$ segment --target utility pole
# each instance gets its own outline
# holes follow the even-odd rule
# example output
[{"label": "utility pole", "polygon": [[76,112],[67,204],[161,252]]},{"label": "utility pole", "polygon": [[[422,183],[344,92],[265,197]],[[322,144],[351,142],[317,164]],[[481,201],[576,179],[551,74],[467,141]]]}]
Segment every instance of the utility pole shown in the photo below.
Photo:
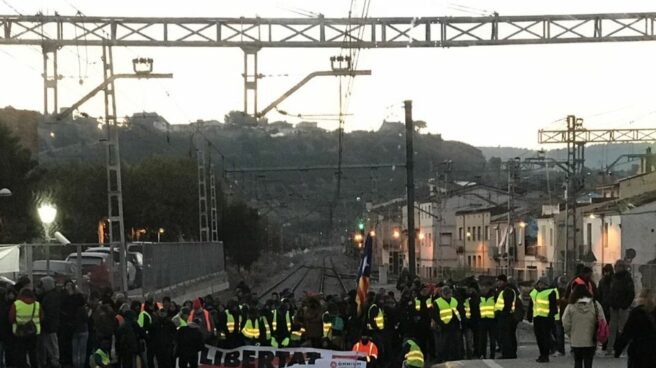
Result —
[{"label": "utility pole", "polygon": [[[107,136],[107,147],[106,164],[108,199],[108,217],[110,250],[111,254],[118,244],[120,275],[120,290],[124,292],[128,291],[127,268],[127,249],[125,239],[121,171],[121,164],[120,160],[115,93],[112,50],[110,46],[103,46],[103,74],[105,83],[104,87],[105,121]],[[113,282],[113,262],[110,262],[110,274]]]},{"label": "utility pole", "polygon": [[406,135],[406,174],[407,196],[407,212],[408,234],[408,253],[409,273],[411,277],[415,276],[416,272],[415,243],[415,236],[416,238],[414,219],[415,196],[414,179],[414,150],[413,146],[414,126],[412,118],[412,100],[404,100]]}]

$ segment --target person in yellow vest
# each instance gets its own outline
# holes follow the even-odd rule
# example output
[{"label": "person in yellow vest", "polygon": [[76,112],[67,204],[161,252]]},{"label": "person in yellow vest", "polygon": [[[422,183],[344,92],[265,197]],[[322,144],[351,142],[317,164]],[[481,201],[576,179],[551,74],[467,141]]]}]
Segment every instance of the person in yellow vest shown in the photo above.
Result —
[{"label": "person in yellow vest", "polygon": [[447,361],[451,361],[460,359],[459,354],[461,350],[461,316],[458,309],[459,305],[458,301],[453,296],[453,291],[450,286],[445,286],[441,288],[441,296],[434,301],[433,310],[433,320],[437,334],[436,339],[436,356],[439,363]]},{"label": "person in yellow vest", "polygon": [[271,346],[285,348],[290,347],[291,341],[292,320],[292,316],[290,311],[282,306],[277,309],[274,309],[272,319],[273,320],[271,334]]},{"label": "person in yellow vest", "polygon": [[242,319],[241,312],[237,300],[233,299],[228,302],[225,311],[221,314],[219,314],[219,324],[218,329],[219,339],[223,346],[222,347],[230,349],[243,345],[241,329]]},{"label": "person in yellow vest", "polygon": [[249,307],[245,315],[246,317],[244,320],[241,331],[245,345],[260,345],[260,320],[257,308],[254,306],[249,306]]},{"label": "person in yellow vest", "polygon": [[[480,312],[480,319],[478,327],[479,343],[478,354],[481,359],[489,358],[490,359],[494,359],[495,355],[497,329],[495,317],[495,305],[496,301],[494,288],[489,284],[483,284],[481,287],[481,293],[479,306]],[[488,341],[489,343],[489,356],[487,353]]]},{"label": "person in yellow vest", "polygon": [[516,331],[517,323],[514,318],[517,306],[518,294],[516,290],[509,285],[506,275],[499,275],[497,278],[497,293],[495,305],[495,317],[497,324],[497,341],[500,346],[502,359],[517,359],[517,344]]},{"label": "person in yellow vest", "polygon": [[530,293],[530,299],[527,317],[530,323],[532,320],[540,355],[536,361],[540,363],[544,363],[549,362],[549,356],[552,345],[551,334],[556,318],[559,319],[558,296],[558,290],[553,288],[549,288],[549,281],[546,277],[542,277],[537,282],[534,289]]},{"label": "person in yellow vest", "polygon": [[432,296],[428,285],[422,285],[417,288],[415,297],[413,301],[412,324],[413,335],[416,337],[416,342],[420,344],[421,348],[426,354],[426,359],[427,361],[430,354],[430,352],[435,345],[431,343],[432,335],[430,327],[431,315],[430,311],[431,311],[433,304]]},{"label": "person in yellow vest", "polygon": [[461,316],[464,316],[462,325],[465,345],[465,359],[480,358],[479,348],[480,344],[479,343],[480,334],[478,334],[481,317],[479,288],[478,284],[475,280],[471,280],[467,285],[466,296],[461,309]]},{"label": "person in yellow vest", "polygon": [[381,356],[384,356],[386,353],[383,347],[384,345],[384,329],[386,328],[385,317],[383,306],[383,304],[378,301],[374,292],[369,292],[367,299],[367,305],[365,333],[366,334],[371,337],[374,342],[379,348]]},{"label": "person in yellow vest", "polygon": [[403,363],[403,368],[424,368],[424,355],[421,349],[417,343],[411,338],[406,338],[403,344],[402,353],[404,358]]},{"label": "person in yellow vest", "polygon": [[28,288],[23,288],[19,293],[16,301],[11,305],[9,313],[9,321],[12,326],[12,332],[14,336],[14,365],[19,368],[28,367],[38,367],[37,354],[37,337],[41,332],[41,322],[44,315],[39,302],[37,302],[34,292]]}]

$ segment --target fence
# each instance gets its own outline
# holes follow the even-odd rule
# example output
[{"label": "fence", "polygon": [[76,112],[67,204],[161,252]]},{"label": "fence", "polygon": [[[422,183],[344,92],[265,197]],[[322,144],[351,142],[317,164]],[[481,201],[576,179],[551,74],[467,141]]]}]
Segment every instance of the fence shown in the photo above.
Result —
[{"label": "fence", "polygon": [[[120,291],[122,283],[120,268],[120,251],[116,248],[112,249],[98,244],[21,244],[17,246],[19,251],[19,266],[0,270],[0,274],[15,280],[24,274],[35,282],[48,275],[53,276],[58,284],[62,284],[67,280],[74,280],[83,291],[88,292],[110,287]],[[189,281],[218,274],[226,270],[222,243],[129,243],[126,257],[128,290],[134,294],[146,294]]]}]

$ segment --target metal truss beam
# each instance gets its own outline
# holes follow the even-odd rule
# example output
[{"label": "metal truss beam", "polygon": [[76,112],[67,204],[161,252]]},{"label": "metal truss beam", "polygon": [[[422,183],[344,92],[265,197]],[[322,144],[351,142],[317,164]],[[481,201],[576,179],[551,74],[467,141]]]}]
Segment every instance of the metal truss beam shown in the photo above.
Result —
[{"label": "metal truss beam", "polygon": [[0,15],[0,45],[53,45],[57,47],[79,45],[210,47],[234,47],[249,48],[278,47],[301,48],[395,48],[418,47],[457,47],[483,45],[544,44],[592,42],[645,41],[656,40],[656,13],[644,13],[547,15],[520,16],[453,17],[391,18],[250,18],[160,18],[140,17],[32,16]]},{"label": "metal truss beam", "polygon": [[540,130],[538,140],[540,144],[563,143],[604,143],[627,142],[643,142],[656,141],[656,128],[650,128],[648,129],[583,129],[570,131],[566,130]]}]

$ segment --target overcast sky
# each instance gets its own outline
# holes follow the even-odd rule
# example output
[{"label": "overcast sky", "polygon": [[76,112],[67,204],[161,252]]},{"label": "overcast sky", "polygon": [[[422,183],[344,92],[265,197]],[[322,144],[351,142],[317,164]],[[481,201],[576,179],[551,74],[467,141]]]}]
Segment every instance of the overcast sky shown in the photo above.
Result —
[{"label": "overcast sky", "polygon": [[[656,78],[653,66],[656,51],[654,42],[475,47],[452,49],[395,49],[362,51],[359,68],[372,70],[373,76],[356,78],[346,126],[348,130],[376,130],[384,120],[399,121],[403,119],[402,100],[413,99],[415,118],[427,121],[429,131],[442,134],[445,139],[462,141],[479,146],[498,146],[537,147],[537,131],[541,128],[562,128],[564,123],[555,121],[569,114],[583,116],[587,128],[656,127],[656,107],[652,93]],[[117,83],[119,115],[144,111],[157,111],[172,123],[185,123],[199,119],[221,119],[228,111],[242,109],[242,52],[237,49],[114,48],[115,72],[131,71],[131,58],[138,56],[155,58],[155,71],[174,73],[174,79],[169,81],[121,81]],[[88,15],[144,16],[297,17],[291,10],[298,9],[320,13],[328,17],[347,17],[351,0],[189,0],[183,1],[161,0],[0,0],[0,14],[34,14],[40,11],[46,14],[74,15],[79,10]],[[432,16],[449,15],[476,16],[495,10],[501,15],[521,15],[656,11],[655,1],[618,0],[461,0],[371,0],[370,16]],[[41,53],[38,47],[1,46],[0,51],[0,105],[42,111]],[[260,52],[259,71],[268,76],[260,81],[260,107],[264,106],[310,72],[330,69],[329,57],[338,54],[340,50],[320,49],[265,49]],[[60,54],[60,72],[64,77],[60,85],[60,106],[67,106],[96,86],[101,79],[99,49],[67,46]],[[314,80],[281,105],[281,109],[296,114],[337,114],[339,97],[337,78]],[[101,97],[80,109],[94,116],[102,115]],[[269,121],[283,119],[295,123],[300,120],[270,113]],[[319,122],[326,129],[336,129],[336,122]],[[364,0],[356,0],[355,7],[360,11]]]}]

